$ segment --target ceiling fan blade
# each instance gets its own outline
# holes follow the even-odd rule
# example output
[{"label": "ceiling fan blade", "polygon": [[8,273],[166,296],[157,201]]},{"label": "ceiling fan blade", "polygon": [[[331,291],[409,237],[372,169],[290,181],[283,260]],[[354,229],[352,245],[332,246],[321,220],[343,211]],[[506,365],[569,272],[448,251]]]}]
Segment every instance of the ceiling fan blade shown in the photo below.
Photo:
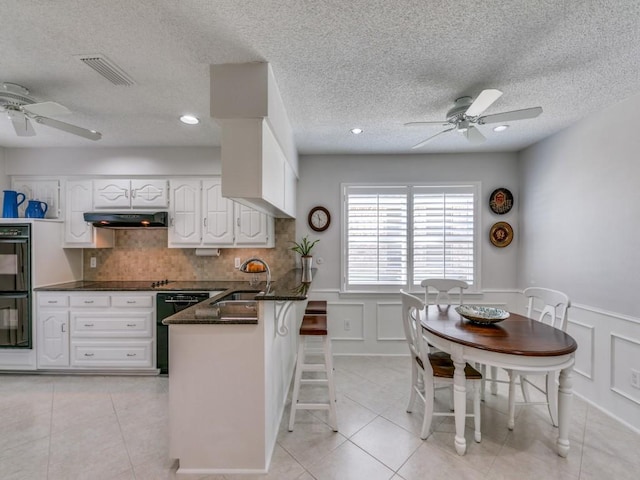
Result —
[{"label": "ceiling fan blade", "polygon": [[68,108],[56,102],[47,101],[49,102],[44,102],[31,104],[22,106],[23,111],[36,116],[53,116],[69,114],[72,112]]},{"label": "ceiling fan blade", "polygon": [[8,109],[7,113],[10,120],[11,120],[16,133],[19,136],[34,136],[35,132],[31,123],[27,117],[20,111]]},{"label": "ceiling fan blade", "polygon": [[93,130],[89,130],[84,128],[49,118],[40,116],[37,116],[33,119],[38,123],[54,128],[76,135],[92,140],[101,140],[102,134]]},{"label": "ceiling fan blade", "polygon": [[496,89],[484,89],[478,96],[468,108],[465,113],[468,117],[475,117],[481,114],[497,100],[497,99],[504,93]]},{"label": "ceiling fan blade", "polygon": [[480,117],[477,121],[478,124],[501,123],[518,120],[534,118],[538,116],[543,112],[542,107],[534,107],[531,108],[506,112]]},{"label": "ceiling fan blade", "polygon": [[479,144],[485,142],[486,140],[485,136],[474,126],[469,126],[467,130],[464,133],[465,136],[470,143],[475,144]]},{"label": "ceiling fan blade", "polygon": [[449,126],[450,124],[449,122],[443,121],[427,121],[423,122],[409,122],[404,124],[404,126],[415,126],[434,125]]},{"label": "ceiling fan blade", "polygon": [[455,126],[450,128],[442,131],[434,135],[411,147],[412,149],[416,149],[421,147],[423,146],[432,140],[436,137],[444,133],[451,131],[455,129]]}]

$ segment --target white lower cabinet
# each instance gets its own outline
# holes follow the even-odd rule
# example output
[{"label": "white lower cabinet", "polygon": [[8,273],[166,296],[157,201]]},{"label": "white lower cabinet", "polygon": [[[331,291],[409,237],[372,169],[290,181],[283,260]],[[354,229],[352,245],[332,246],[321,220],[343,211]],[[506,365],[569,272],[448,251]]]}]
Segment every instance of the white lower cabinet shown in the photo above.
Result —
[{"label": "white lower cabinet", "polygon": [[69,363],[69,343],[68,320],[68,313],[66,310],[60,311],[42,309],[38,311],[38,321],[37,328],[38,332],[37,349],[37,363],[39,368],[58,367],[68,367]]},{"label": "white lower cabinet", "polygon": [[38,292],[37,297],[37,350],[38,368],[43,369],[57,368],[76,369],[122,369],[155,370],[155,292],[100,292]]},{"label": "white lower cabinet", "polygon": [[152,340],[147,341],[131,342],[122,342],[117,345],[110,341],[95,341],[89,342],[75,341],[71,343],[71,365],[79,367],[88,367],[92,368],[107,367],[111,368],[118,367],[120,368],[125,367],[145,368],[150,366],[152,361]]}]

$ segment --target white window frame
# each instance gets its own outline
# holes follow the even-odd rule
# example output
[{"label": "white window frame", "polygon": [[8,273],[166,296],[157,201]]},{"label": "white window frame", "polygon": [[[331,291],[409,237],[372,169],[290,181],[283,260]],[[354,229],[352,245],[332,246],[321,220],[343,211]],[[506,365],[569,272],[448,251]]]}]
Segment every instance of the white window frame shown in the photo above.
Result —
[{"label": "white window frame", "polygon": [[[412,284],[413,273],[413,187],[471,187],[474,195],[473,258],[473,283],[469,289],[469,293],[476,293],[481,291],[481,277],[480,264],[481,243],[480,230],[482,224],[480,202],[481,182],[437,182],[405,183],[388,183],[370,182],[366,183],[341,183],[342,218],[341,227],[341,293],[382,293],[391,292],[396,293],[401,289],[417,292],[421,287]],[[347,239],[348,223],[347,200],[349,189],[356,187],[380,187],[380,189],[406,189],[407,193],[408,216],[407,221],[407,274],[406,285],[347,285],[347,278],[348,272]]]}]

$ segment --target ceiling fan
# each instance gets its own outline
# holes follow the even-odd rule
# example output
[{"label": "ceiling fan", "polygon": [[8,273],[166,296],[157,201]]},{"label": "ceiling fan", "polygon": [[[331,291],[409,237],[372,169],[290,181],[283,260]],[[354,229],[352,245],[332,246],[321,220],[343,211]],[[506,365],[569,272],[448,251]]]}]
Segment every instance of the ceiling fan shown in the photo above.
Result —
[{"label": "ceiling fan", "polygon": [[483,112],[488,108],[501,96],[502,92],[496,89],[484,89],[475,100],[468,96],[457,98],[453,107],[447,112],[445,121],[410,122],[403,125],[408,126],[439,125],[449,127],[413,146],[412,149],[420,148],[440,135],[454,130],[463,134],[471,144],[478,144],[484,142],[486,138],[475,125],[481,125],[493,123],[503,123],[518,120],[534,118],[542,113],[542,107],[536,107],[482,116]]},{"label": "ceiling fan", "polygon": [[31,119],[37,123],[60,130],[92,140],[98,140],[102,137],[101,133],[57,120],[48,117],[68,114],[72,113],[69,109],[56,102],[38,102],[33,98],[29,96],[29,90],[21,85],[5,82],[0,85],[0,111],[5,111],[11,121],[18,136],[34,136],[36,133],[32,126]]}]

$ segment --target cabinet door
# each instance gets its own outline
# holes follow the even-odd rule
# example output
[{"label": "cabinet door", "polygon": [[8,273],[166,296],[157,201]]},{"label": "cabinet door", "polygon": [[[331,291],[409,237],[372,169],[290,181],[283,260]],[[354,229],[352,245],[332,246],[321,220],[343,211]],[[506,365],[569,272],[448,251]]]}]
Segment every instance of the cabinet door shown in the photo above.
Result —
[{"label": "cabinet door", "polygon": [[40,180],[21,178],[15,178],[11,181],[13,190],[26,194],[26,200],[19,206],[18,211],[19,217],[25,217],[25,210],[28,205],[27,200],[39,200],[47,203],[48,208],[44,218],[58,218],[60,215],[60,207],[59,203],[60,193],[60,182],[57,180]]},{"label": "cabinet door", "polygon": [[66,182],[65,193],[65,200],[64,246],[72,248],[104,248],[113,247],[114,241],[114,231],[106,229],[97,229],[87,222],[84,221],[84,212],[90,212],[93,208],[93,186],[91,180],[74,180]]},{"label": "cabinet door", "polygon": [[89,212],[92,208],[92,182],[88,180],[80,181],[67,181],[66,186],[65,223],[65,237],[64,239],[66,244],[78,244],[90,246],[93,241],[94,229],[89,223],[85,222],[83,216],[84,212]]},{"label": "cabinet door", "polygon": [[130,181],[121,179],[103,179],[93,181],[94,188],[93,203],[95,209],[121,209],[130,207]]},{"label": "cabinet door", "polygon": [[168,205],[168,182],[163,179],[154,179],[150,180],[144,179],[135,179],[131,181],[131,208],[166,208]]},{"label": "cabinet door", "polygon": [[38,367],[44,368],[49,367],[64,367],[69,366],[69,346],[68,315],[68,311],[55,311],[39,310],[38,315],[37,344],[38,342],[37,359]]},{"label": "cabinet door", "polygon": [[201,244],[201,215],[200,180],[172,180],[170,183],[171,201],[169,213],[170,215],[170,225],[168,233],[168,241],[169,247],[197,246]]},{"label": "cabinet door", "polygon": [[221,179],[204,180],[202,184],[202,205],[204,216],[203,222],[202,239],[203,246],[228,246],[233,245],[234,237],[234,217],[233,202],[223,197],[221,191]]},{"label": "cabinet door", "polygon": [[284,163],[284,212],[294,218],[296,217],[296,205],[297,183],[297,178],[293,169],[286,160]]},{"label": "cabinet door", "polygon": [[236,243],[238,246],[245,245],[269,246],[271,240],[270,235],[269,222],[273,221],[268,215],[236,202]]}]

